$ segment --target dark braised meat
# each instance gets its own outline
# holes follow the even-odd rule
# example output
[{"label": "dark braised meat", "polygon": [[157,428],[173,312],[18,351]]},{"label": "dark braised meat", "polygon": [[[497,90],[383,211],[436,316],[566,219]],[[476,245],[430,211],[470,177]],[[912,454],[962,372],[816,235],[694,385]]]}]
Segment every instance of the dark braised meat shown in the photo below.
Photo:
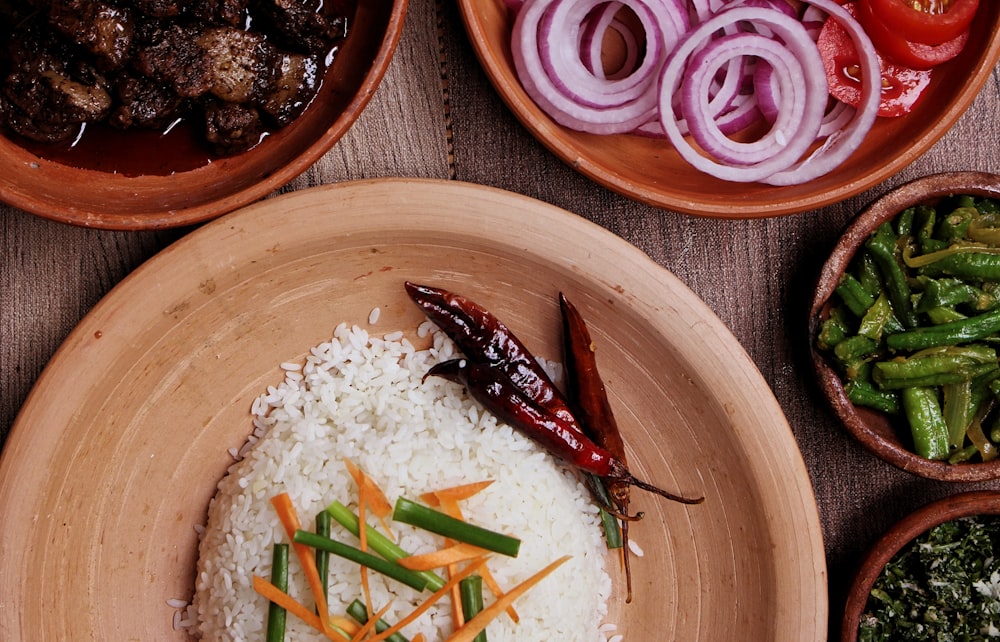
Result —
[{"label": "dark braised meat", "polygon": [[104,122],[118,128],[164,129],[181,119],[200,124],[206,140],[218,154],[234,154],[256,145],[268,131],[287,125],[307,106],[318,89],[326,61],[345,36],[355,0],[31,0],[19,3],[0,0],[0,131],[6,129],[39,142],[67,141],[80,133],[81,123]]},{"label": "dark braised meat", "polygon": [[49,12],[49,24],[63,35],[71,39],[91,53],[98,68],[106,70],[116,69],[122,66],[130,50],[134,25],[129,9],[89,0],[52,0]]},{"label": "dark braised meat", "polygon": [[41,142],[55,142],[76,136],[82,123],[104,119],[112,105],[105,79],[94,69],[69,56],[66,48],[58,39],[35,26],[30,26],[6,43],[6,58],[8,62],[1,93],[0,111],[5,117],[8,126],[20,135]]}]

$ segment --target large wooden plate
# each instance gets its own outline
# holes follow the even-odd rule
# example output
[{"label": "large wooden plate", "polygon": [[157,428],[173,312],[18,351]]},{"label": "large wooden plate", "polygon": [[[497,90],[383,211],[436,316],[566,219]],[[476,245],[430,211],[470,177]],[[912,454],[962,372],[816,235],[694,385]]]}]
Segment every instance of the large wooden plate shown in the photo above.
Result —
[{"label": "large wooden plate", "polygon": [[462,183],[422,180],[358,182],[304,190],[251,206],[199,229],[146,263],[113,290],[75,329],[42,375],[15,423],[0,463],[0,640],[184,640],[171,626],[173,611],[167,600],[191,598],[196,554],[195,525],[204,521],[209,499],[231,460],[226,449],[240,446],[250,428],[250,403],[267,385],[280,381],[279,363],[301,358],[342,320],[365,326],[373,307],[382,309],[375,331],[416,328],[422,317],[401,288],[404,279],[436,284],[465,294],[497,312],[537,354],[559,359],[557,292],[565,290],[591,324],[607,386],[630,448],[634,472],[662,486],[706,498],[702,505],[682,506],[640,494],[634,504],[648,516],[631,531],[647,555],[635,562],[635,601],[627,606],[619,589],[610,616],[629,640],[725,640],[802,642],[827,639],[826,562],[814,495],[793,435],[768,386],[733,336],[692,291],[634,247],[583,218],[525,197]]},{"label": "large wooden plate", "polygon": [[527,95],[518,80],[511,55],[510,38],[513,17],[503,0],[457,0],[474,51],[497,92],[519,120],[550,151],[579,172],[614,191],[650,205],[703,216],[726,218],[752,218],[798,213],[836,203],[872,187],[893,176],[925,152],[959,119],[990,77],[1000,57],[1000,2],[981,2],[966,48],[958,57],[934,70],[930,86],[912,113],[900,118],[879,118],[859,149],[838,168],[804,185],[775,187],[759,183],[735,183],[716,179],[693,168],[664,140],[632,135],[601,136],[574,131],[561,126],[546,115]]}]

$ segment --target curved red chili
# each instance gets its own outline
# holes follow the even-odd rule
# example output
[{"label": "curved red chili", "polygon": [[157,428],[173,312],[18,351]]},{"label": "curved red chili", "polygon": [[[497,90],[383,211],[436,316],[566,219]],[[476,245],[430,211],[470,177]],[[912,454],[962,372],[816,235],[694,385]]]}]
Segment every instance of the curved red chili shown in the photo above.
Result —
[{"label": "curved red chili", "polygon": [[455,359],[434,365],[425,376],[439,376],[464,384],[472,396],[495,415],[544,447],[551,454],[562,459],[584,471],[608,480],[624,482],[672,500],[687,504],[700,503],[704,498],[688,498],[668,492],[633,476],[623,462],[596,444],[556,414],[541,406],[522,392],[504,373],[488,365],[465,359]]},{"label": "curved red chili", "polygon": [[428,318],[441,328],[455,343],[469,360],[490,365],[503,371],[519,389],[541,406],[560,416],[579,431],[579,427],[566,399],[527,348],[497,317],[478,304],[464,297],[443,289],[408,282],[404,284],[409,297],[424,311]]}]

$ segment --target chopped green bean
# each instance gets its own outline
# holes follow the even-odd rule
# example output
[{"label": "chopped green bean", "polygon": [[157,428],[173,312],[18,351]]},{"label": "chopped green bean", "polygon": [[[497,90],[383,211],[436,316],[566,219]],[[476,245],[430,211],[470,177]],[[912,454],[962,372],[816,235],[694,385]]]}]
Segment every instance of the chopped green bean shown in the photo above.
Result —
[{"label": "chopped green bean", "polygon": [[911,302],[911,290],[901,260],[898,256],[897,251],[898,236],[893,232],[890,224],[886,223],[879,227],[866,243],[883,276],[885,287],[896,316],[906,328],[914,328],[919,324]]},{"label": "chopped green bean", "polygon": [[392,519],[462,542],[512,557],[517,557],[521,543],[519,539],[480,527],[451,517],[441,512],[401,497],[396,500]]},{"label": "chopped green bean", "polygon": [[867,291],[860,281],[849,273],[845,272],[841,277],[839,282],[835,290],[836,293],[847,307],[855,316],[860,317],[864,316],[868,310],[875,302],[875,297]]},{"label": "chopped green bean", "polygon": [[937,397],[933,389],[928,387],[906,387],[901,390],[902,405],[910,426],[915,452],[925,458],[935,460],[947,458],[949,454],[948,435],[948,428],[945,423]]},{"label": "chopped green bean", "polygon": [[1000,308],[992,311],[984,313],[964,319],[938,325],[915,328],[899,333],[887,336],[886,341],[889,350],[918,350],[930,347],[952,345],[982,339],[1000,332]]},{"label": "chopped green bean", "polygon": [[[272,560],[271,582],[275,587],[284,592],[288,592],[289,545],[285,543],[277,543],[273,545]],[[269,602],[265,638],[267,642],[283,642],[285,638],[287,615],[286,609],[273,602]]]}]

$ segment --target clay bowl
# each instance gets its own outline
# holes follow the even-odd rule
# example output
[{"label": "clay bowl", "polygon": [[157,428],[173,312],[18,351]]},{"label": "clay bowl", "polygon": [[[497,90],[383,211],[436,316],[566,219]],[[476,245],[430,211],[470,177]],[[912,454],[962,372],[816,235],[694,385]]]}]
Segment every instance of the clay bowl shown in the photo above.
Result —
[{"label": "clay bowl", "polygon": [[[358,1],[352,29],[325,76],[320,91],[306,111],[291,124],[275,132],[250,151],[228,158],[193,158],[185,149],[191,142],[145,137],[141,132],[128,141],[114,141],[112,151],[97,149],[62,159],[56,150],[36,149],[0,135],[0,199],[16,207],[53,220],[83,226],[108,229],[158,229],[188,225],[208,220],[260,199],[295,178],[313,164],[343,136],[364,109],[384,75],[402,31],[408,0]],[[146,150],[138,154],[143,163],[137,172],[132,157],[137,147]],[[158,166],[150,167],[150,158],[163,159]],[[111,162],[124,165],[124,172]]]},{"label": "clay bowl", "polygon": [[775,187],[757,183],[734,183],[716,179],[693,168],[665,141],[634,135],[596,135],[573,131],[554,122],[528,97],[516,76],[511,53],[510,38],[513,16],[502,1],[459,0],[458,4],[473,47],[485,71],[500,96],[521,123],[556,156],[582,174],[612,190],[649,205],[702,216],[724,218],[750,218],[783,215],[817,209],[847,198],[879,184],[900,171],[931,147],[961,116],[990,76],[1000,56],[1000,3],[982,2],[967,45],[960,56],[937,68],[921,103],[904,118],[879,118],[859,149],[834,171],[800,186]]},{"label": "clay bowl", "polygon": [[889,529],[868,552],[861,565],[848,592],[846,604],[841,623],[841,642],[857,642],[860,621],[871,589],[886,564],[915,538],[934,527],[951,520],[980,515],[1000,515],[1000,491],[971,491],[944,498],[931,503],[905,517]]},{"label": "clay bowl", "polygon": [[846,228],[821,271],[810,312],[809,322],[810,350],[821,387],[832,408],[847,430],[868,450],[885,461],[914,474],[935,480],[966,482],[1000,478],[1000,460],[984,463],[953,464],[925,459],[910,451],[908,429],[889,420],[888,416],[865,408],[856,407],[848,400],[839,375],[815,347],[817,335],[838,281],[858,249],[880,224],[895,217],[900,211],[917,204],[933,204],[945,196],[959,194],[1000,197],[1000,175],[971,172],[955,172],[932,175],[918,179],[899,187],[880,198],[859,214]]}]

